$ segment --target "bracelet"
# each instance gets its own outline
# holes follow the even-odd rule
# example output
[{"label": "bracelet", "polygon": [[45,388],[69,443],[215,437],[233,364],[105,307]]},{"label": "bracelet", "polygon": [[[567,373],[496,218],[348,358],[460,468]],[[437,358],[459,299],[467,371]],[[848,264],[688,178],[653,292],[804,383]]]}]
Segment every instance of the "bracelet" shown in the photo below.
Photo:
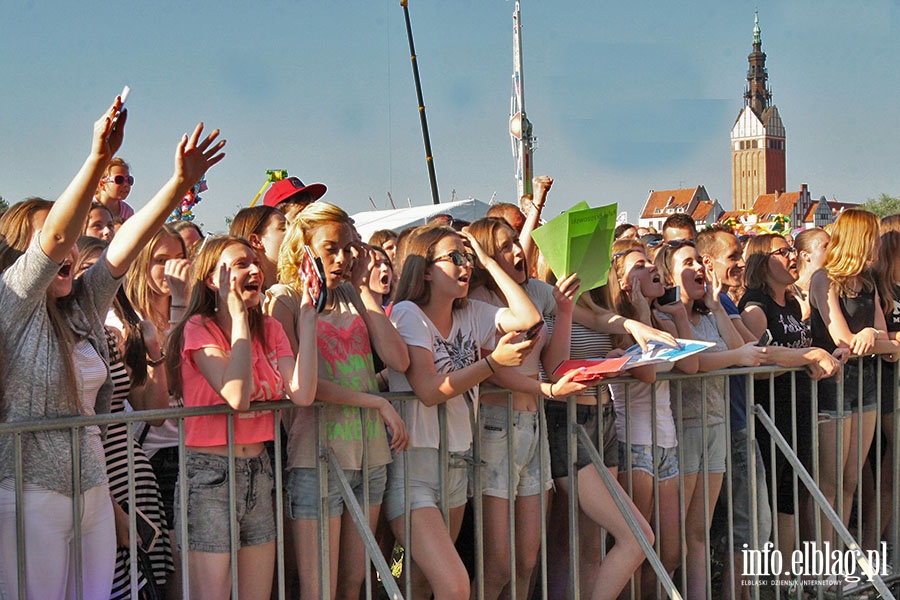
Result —
[{"label": "bracelet", "polygon": [[172,304],[170,304],[170,309],[186,309],[187,307],[186,305]]},{"label": "bracelet", "polygon": [[151,359],[148,355],[146,358],[147,364],[154,367],[158,366],[164,363],[166,359],[164,351],[158,359]]},{"label": "bracelet", "polygon": [[556,383],[551,383],[550,386],[549,396],[547,396],[551,399],[555,399],[556,398],[553,392],[553,387],[555,384]]},{"label": "bracelet", "polygon": [[492,373],[496,373],[496,372],[489,359],[489,356],[485,356],[484,360],[489,367]]}]

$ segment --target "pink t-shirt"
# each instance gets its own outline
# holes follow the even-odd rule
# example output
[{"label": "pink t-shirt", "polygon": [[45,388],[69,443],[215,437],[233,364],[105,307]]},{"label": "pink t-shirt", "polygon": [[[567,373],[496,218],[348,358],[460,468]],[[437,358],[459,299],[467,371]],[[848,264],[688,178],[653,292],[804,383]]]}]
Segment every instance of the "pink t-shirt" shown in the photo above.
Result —
[{"label": "pink t-shirt", "polygon": [[[194,351],[206,348],[221,348],[227,355],[230,351],[230,342],[213,320],[196,315],[190,318],[184,329],[184,339],[182,371],[184,406],[188,407],[225,405],[225,402],[202,375],[193,359]],[[285,397],[283,378],[277,369],[277,358],[293,357],[292,349],[282,327],[278,321],[269,317],[263,317],[268,351],[263,348],[260,340],[254,338],[251,344],[254,384],[250,401],[280,400]],[[227,444],[227,414],[189,417],[185,422],[186,445],[199,447],[222,446]],[[274,420],[272,411],[235,411],[234,416],[234,443],[247,444],[273,440]]]}]

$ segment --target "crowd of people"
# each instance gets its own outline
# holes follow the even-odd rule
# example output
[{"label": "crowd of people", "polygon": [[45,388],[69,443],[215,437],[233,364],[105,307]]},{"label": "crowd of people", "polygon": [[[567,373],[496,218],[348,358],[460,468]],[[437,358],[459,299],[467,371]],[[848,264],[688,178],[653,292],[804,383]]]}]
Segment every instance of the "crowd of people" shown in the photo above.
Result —
[{"label": "crowd of people", "polygon": [[[871,457],[877,414],[890,415],[898,399],[893,364],[900,358],[900,214],[881,219],[861,209],[845,209],[830,229],[740,237],[724,225],[698,230],[687,215],[672,215],[660,233],[625,224],[616,228],[608,284],[582,291],[578,273],[551,273],[532,238],[554,180],[535,177],[533,196],[492,206],[487,216],[469,224],[444,216],[401,232],[379,231],[363,242],[345,210],[321,199],[327,187],[290,177],[272,184],[261,206],[239,210],[227,235],[209,236],[191,221],[164,223],[188,190],[224,157],[218,130],[204,136],[202,124],[177,144],[173,176],[137,212],[126,202],[134,182],[128,163],[118,156],[128,115],[119,97],[94,125],[91,150],[80,171],[56,201],[33,198],[14,204],[0,219],[0,376],[2,423],[25,423],[60,417],[176,407],[230,407],[232,412],[146,423],[133,432],[127,424],[0,435],[0,595],[52,598],[127,598],[132,593],[132,546],[141,554],[137,586],[159,597],[181,597],[185,552],[191,598],[227,598],[236,579],[239,598],[269,598],[276,582],[276,494],[284,494],[286,590],[303,598],[319,598],[326,580],[333,598],[358,598],[367,576],[366,550],[334,476],[320,492],[320,443],[329,447],[388,555],[396,542],[411,551],[412,598],[469,599],[475,584],[458,541],[473,492],[481,493],[485,598],[528,597],[536,582],[544,506],[551,531],[566,531],[570,501],[578,507],[580,592],[594,599],[617,598],[631,579],[638,597],[656,596],[656,577],[628,520],[635,521],[669,573],[683,568],[688,598],[707,597],[711,521],[730,465],[734,556],[773,537],[784,552],[812,534],[810,498],[793,492],[794,471],[762,425],[748,438],[754,404],[762,407],[808,469],[817,461],[818,485],[848,525],[857,487],[877,477],[887,500],[892,492],[890,457]],[[630,369],[628,383],[554,372],[564,360],[620,356],[633,344],[679,346],[677,339],[709,342],[711,348],[680,361]],[[563,597],[569,577],[567,535],[548,537],[549,566],[544,576],[552,597]],[[877,547],[889,521],[869,505],[856,507],[864,547]],[[722,375],[723,368],[760,366],[803,367],[757,382],[749,399],[747,375]],[[610,489],[582,441],[570,444],[573,420],[595,439],[614,488]],[[159,534],[147,549],[129,538],[135,513]],[[280,419],[250,403],[285,399],[296,405]],[[275,490],[275,437],[284,436],[283,490]],[[322,519],[326,521],[329,574],[320,573]],[[415,400],[388,402],[386,392],[412,392]],[[670,382],[657,376],[672,370],[695,376]],[[895,443],[889,418],[876,433]],[[612,499],[626,497],[629,520]],[[441,466],[441,447],[450,453],[446,470]],[[821,539],[833,539],[826,520]]]}]

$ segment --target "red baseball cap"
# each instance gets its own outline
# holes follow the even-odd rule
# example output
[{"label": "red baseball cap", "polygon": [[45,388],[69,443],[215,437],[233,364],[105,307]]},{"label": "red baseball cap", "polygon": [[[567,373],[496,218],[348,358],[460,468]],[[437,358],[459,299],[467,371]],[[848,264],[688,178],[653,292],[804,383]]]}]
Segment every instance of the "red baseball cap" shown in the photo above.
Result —
[{"label": "red baseball cap", "polygon": [[303,193],[308,194],[311,198],[311,202],[319,199],[326,193],[327,188],[324,184],[318,183],[311,184],[307,186],[298,177],[288,177],[288,178],[275,182],[266,193],[264,197],[264,205],[273,207],[292,196]]}]

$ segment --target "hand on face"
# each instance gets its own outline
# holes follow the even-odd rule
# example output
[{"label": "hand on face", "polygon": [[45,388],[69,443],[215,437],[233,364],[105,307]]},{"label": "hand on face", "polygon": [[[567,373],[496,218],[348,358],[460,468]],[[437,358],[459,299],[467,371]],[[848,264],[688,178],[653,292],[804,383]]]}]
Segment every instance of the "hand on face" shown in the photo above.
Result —
[{"label": "hand on face", "polygon": [[232,318],[238,317],[246,314],[246,306],[242,297],[238,289],[237,278],[232,272],[232,270],[227,264],[223,263],[219,267],[218,279],[217,302],[217,308],[224,305],[227,309]]}]

